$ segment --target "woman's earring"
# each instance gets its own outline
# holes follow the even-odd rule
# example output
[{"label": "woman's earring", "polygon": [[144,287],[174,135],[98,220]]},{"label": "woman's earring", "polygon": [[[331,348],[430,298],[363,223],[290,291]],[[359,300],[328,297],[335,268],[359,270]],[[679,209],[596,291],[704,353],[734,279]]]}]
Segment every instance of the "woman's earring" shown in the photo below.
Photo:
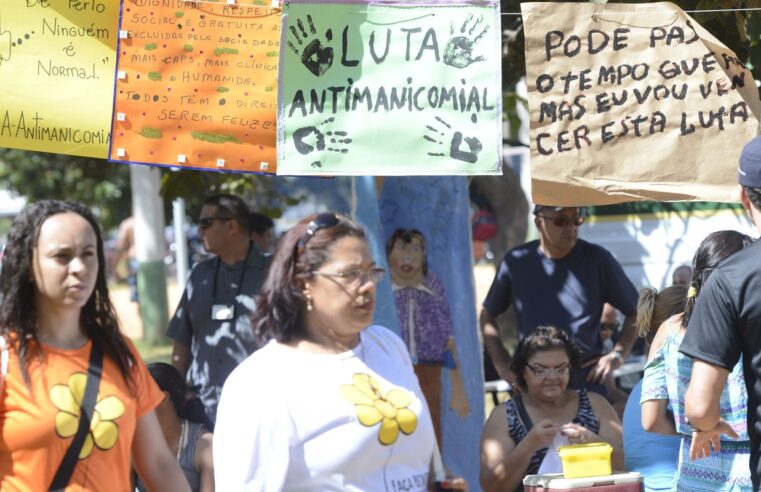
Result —
[{"label": "woman's earring", "polygon": [[306,300],[306,307],[307,311],[313,311],[313,306],[311,294],[309,290],[305,290],[304,293]]}]

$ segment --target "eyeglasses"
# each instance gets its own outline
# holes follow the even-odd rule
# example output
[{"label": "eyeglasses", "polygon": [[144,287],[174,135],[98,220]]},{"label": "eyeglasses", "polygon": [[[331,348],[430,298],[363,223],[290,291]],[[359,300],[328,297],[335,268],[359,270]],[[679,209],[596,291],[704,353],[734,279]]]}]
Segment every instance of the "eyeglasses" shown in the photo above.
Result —
[{"label": "eyeglasses", "polygon": [[336,273],[317,271],[313,271],[310,273],[317,275],[340,279],[341,282],[349,286],[353,286],[362,285],[369,280],[377,284],[382,281],[385,275],[385,269],[378,267],[367,269],[354,269]]},{"label": "eyeglasses", "polygon": [[564,377],[568,375],[570,371],[570,366],[566,364],[553,368],[541,366],[539,367],[535,367],[531,365],[527,365],[536,378],[540,378],[547,379],[553,376]]},{"label": "eyeglasses", "polygon": [[220,217],[208,217],[200,218],[198,222],[200,228],[203,229],[209,228],[215,220],[226,221],[235,220],[230,217],[224,217],[218,216]]},{"label": "eyeglasses", "polygon": [[299,254],[301,254],[308,241],[315,233],[321,229],[336,227],[340,221],[339,217],[333,213],[321,213],[311,221],[310,221],[303,236],[297,242],[295,251]]},{"label": "eyeglasses", "polygon": [[567,225],[572,225],[579,226],[585,222],[585,216],[574,216],[569,218],[562,216],[550,217],[542,215],[538,215],[536,216],[546,220],[550,221],[557,227],[564,227]]}]

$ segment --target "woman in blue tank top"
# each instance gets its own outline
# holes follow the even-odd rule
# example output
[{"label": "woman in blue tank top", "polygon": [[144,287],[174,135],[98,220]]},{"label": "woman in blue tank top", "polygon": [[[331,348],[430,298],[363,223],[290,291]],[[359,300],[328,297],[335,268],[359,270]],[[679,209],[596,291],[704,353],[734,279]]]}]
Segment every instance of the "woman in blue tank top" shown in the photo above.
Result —
[{"label": "woman in blue tank top", "polygon": [[[627,471],[640,472],[644,479],[644,492],[663,492],[672,490],[672,485],[678,464],[681,438],[674,435],[666,435],[645,431],[642,427],[642,410],[640,403],[643,381],[639,381],[629,395],[623,417],[623,430],[625,463]],[[646,353],[654,346],[656,351],[660,346],[661,342],[654,343],[654,338],[658,327],[666,320],[676,314],[683,312],[686,303],[687,289],[684,285],[673,285],[659,292],[651,287],[641,289],[639,293],[636,324],[639,336],[646,339]]]}]

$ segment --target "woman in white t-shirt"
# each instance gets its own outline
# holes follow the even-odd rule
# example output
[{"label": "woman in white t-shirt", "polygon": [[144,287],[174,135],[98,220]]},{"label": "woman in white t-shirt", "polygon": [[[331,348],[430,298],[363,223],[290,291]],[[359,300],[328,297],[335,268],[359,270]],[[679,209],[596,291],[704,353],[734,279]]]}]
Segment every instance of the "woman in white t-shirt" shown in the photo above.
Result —
[{"label": "woman in white t-shirt", "polygon": [[370,326],[374,309],[376,283],[382,279],[385,271],[374,262],[363,230],[348,219],[332,214],[321,214],[304,219],[283,237],[257,300],[254,326],[261,348],[241,364],[226,380],[219,407],[213,447],[216,488],[223,491],[318,490],[322,491],[427,490],[435,442],[431,419],[402,339],[384,327]]}]

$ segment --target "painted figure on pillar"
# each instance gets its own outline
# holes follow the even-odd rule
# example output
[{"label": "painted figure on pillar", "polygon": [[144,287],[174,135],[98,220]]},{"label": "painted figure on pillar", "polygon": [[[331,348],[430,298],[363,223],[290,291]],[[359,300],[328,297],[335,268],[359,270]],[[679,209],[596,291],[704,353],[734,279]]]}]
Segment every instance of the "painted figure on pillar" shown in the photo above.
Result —
[{"label": "painted figure on pillar", "polygon": [[449,405],[460,416],[469,415],[469,406],[456,360],[452,315],[441,280],[428,269],[425,239],[422,233],[415,229],[397,229],[389,239],[386,248],[391,274],[393,294],[402,337],[407,345],[416,373],[430,409],[438,442],[442,445],[441,416],[441,367],[449,368],[452,390]]}]

